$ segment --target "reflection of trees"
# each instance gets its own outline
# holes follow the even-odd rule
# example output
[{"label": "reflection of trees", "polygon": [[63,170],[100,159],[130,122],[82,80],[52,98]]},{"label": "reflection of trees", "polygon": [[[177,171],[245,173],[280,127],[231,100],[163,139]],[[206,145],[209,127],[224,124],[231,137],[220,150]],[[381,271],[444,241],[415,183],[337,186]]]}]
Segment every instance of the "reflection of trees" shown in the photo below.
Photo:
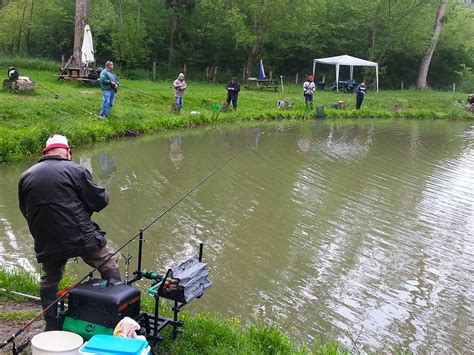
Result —
[{"label": "reflection of trees", "polygon": [[[426,176],[436,176],[435,181],[439,179],[440,174],[435,172],[441,158],[451,160],[459,151],[459,144],[452,144],[450,150],[438,143],[451,141],[452,134],[445,128],[428,128],[430,134],[420,134],[424,124],[408,123],[401,128],[393,124],[389,128],[364,132],[365,128],[343,127],[330,127],[324,142],[332,149],[324,149],[320,137],[313,137],[310,151],[312,159],[308,159],[299,173],[300,178],[295,186],[295,200],[299,201],[301,220],[292,235],[290,255],[298,255],[292,261],[293,268],[304,270],[303,265],[314,265],[314,269],[302,272],[300,283],[307,297],[301,309],[303,314],[311,312],[314,297],[330,306],[322,312],[322,324],[327,321],[327,328],[336,325],[354,330],[364,325],[361,342],[396,347],[397,341],[396,334],[402,334],[407,340],[412,335],[414,324],[404,325],[415,313],[418,323],[420,311],[429,300],[420,292],[426,282],[412,283],[418,276],[417,263],[440,253],[435,246],[428,252],[418,250],[425,241],[432,246],[434,233],[426,231],[425,221],[431,226],[432,218],[417,216],[419,203],[431,189],[426,183]],[[424,324],[443,323],[442,318],[422,320]],[[432,211],[436,203],[427,203],[426,211]],[[426,344],[426,338],[422,337],[420,344]],[[456,256],[450,255],[447,259],[454,260]],[[440,188],[441,196],[447,188]],[[444,285],[440,288],[445,290],[451,288]],[[448,231],[449,227],[440,230]]]}]

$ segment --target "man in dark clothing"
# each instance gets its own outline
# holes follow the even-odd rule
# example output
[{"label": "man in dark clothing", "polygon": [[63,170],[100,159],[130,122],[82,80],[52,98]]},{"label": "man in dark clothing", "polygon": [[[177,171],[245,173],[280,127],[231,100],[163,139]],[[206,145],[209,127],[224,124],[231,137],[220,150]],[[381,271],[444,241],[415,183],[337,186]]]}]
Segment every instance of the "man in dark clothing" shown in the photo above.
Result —
[{"label": "man in dark clothing", "polygon": [[[92,181],[91,175],[85,167],[71,161],[72,152],[68,145],[67,137],[53,133],[49,138],[43,151],[43,156],[37,163],[22,174],[18,185],[19,206],[22,213],[26,219],[33,238],[37,261],[42,264],[43,274],[40,280],[40,295],[43,308],[48,307],[56,298],[59,283],[62,279],[67,259],[80,256],[89,265],[94,268],[99,267],[99,271],[103,279],[119,281],[121,277],[118,268],[117,258],[107,244],[105,233],[91,218],[92,212],[98,212],[107,206],[109,199],[107,192]],[[46,330],[55,330],[57,323],[57,307],[53,306],[45,312]]]},{"label": "man in dark clothing", "polygon": [[360,109],[364,98],[367,90],[366,85],[364,80],[363,82],[356,87],[356,109],[358,110]]},{"label": "man in dark clothing", "polygon": [[227,91],[227,98],[226,100],[228,106],[232,100],[233,109],[237,111],[237,106],[238,94],[240,90],[240,85],[237,81],[235,77],[234,77],[227,83],[226,87]]}]

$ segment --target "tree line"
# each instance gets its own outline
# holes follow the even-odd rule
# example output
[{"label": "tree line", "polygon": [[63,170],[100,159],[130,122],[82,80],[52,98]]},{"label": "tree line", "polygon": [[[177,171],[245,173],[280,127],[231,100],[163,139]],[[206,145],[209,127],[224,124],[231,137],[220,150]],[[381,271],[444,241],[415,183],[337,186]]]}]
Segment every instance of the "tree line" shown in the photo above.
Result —
[{"label": "tree line", "polygon": [[[86,0],[88,4],[87,23],[91,26],[98,63],[112,58],[124,70],[149,70],[153,61],[172,76],[184,66],[204,71],[209,67],[219,67],[221,71],[241,77],[243,72],[248,76],[257,76],[259,59],[263,59],[266,67],[279,75],[301,75],[312,71],[312,59],[347,54],[379,62],[382,88],[398,88],[402,81],[406,87],[417,84],[421,62],[430,56],[427,82],[430,87],[450,87],[453,82],[472,87],[474,60],[474,11],[455,0],[203,0]],[[0,54],[58,59],[63,55],[72,55],[74,44],[75,0],[0,0]],[[331,76],[334,68],[324,68],[317,75],[317,81],[324,75]],[[355,76],[372,78],[373,73],[359,69]],[[445,6],[444,16],[439,17],[440,4]]]}]

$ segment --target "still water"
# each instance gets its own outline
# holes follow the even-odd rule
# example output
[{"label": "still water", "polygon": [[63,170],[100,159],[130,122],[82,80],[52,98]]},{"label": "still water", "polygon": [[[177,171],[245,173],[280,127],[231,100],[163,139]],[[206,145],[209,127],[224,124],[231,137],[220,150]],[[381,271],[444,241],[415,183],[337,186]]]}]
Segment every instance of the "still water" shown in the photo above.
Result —
[{"label": "still water", "polygon": [[[87,166],[99,184],[106,186],[111,196],[111,204],[94,218],[107,232],[111,244],[117,248],[229,157],[247,146],[235,159],[147,231],[144,265],[147,269],[162,272],[196,252],[199,240],[205,242],[204,259],[209,263],[214,286],[203,298],[188,307],[194,311],[212,311],[227,317],[240,317],[244,323],[260,319],[269,324],[280,323],[289,335],[303,343],[319,338],[339,341],[354,350],[384,350],[409,349],[419,352],[470,352],[474,345],[474,127],[472,123],[427,121],[313,122],[288,121],[236,127],[225,126],[115,141],[74,150],[73,159]],[[38,271],[27,226],[17,207],[16,184],[21,173],[32,161],[1,166],[0,234],[0,264],[18,267]],[[69,264],[69,272],[82,275],[86,269],[82,262]],[[124,251],[136,255],[136,243]]]}]

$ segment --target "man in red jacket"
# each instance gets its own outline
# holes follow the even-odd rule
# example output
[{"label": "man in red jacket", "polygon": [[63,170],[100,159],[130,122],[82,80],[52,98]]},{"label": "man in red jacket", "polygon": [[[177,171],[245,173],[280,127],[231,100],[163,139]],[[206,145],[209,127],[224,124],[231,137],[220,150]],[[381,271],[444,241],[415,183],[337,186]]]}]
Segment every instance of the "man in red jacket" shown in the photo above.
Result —
[{"label": "man in red jacket", "polygon": [[[99,271],[103,279],[119,281],[121,277],[118,269],[117,256],[112,256],[113,252],[108,246],[104,231],[95,223],[91,219],[92,213],[100,211],[108,205],[109,197],[105,189],[98,186],[92,181],[91,175],[87,169],[81,165],[71,161],[72,152],[70,148],[66,137],[58,134],[53,134],[48,139],[43,152],[43,156],[38,162],[23,173],[19,182],[18,190],[20,210],[26,219],[33,238],[37,261],[42,264],[43,274],[40,280],[40,295],[43,308],[48,307],[56,298],[59,283],[63,276],[67,259],[80,256],[89,265],[95,268],[100,266]],[[46,330],[55,330],[57,323],[57,307],[52,306],[44,315],[46,323]]]}]

